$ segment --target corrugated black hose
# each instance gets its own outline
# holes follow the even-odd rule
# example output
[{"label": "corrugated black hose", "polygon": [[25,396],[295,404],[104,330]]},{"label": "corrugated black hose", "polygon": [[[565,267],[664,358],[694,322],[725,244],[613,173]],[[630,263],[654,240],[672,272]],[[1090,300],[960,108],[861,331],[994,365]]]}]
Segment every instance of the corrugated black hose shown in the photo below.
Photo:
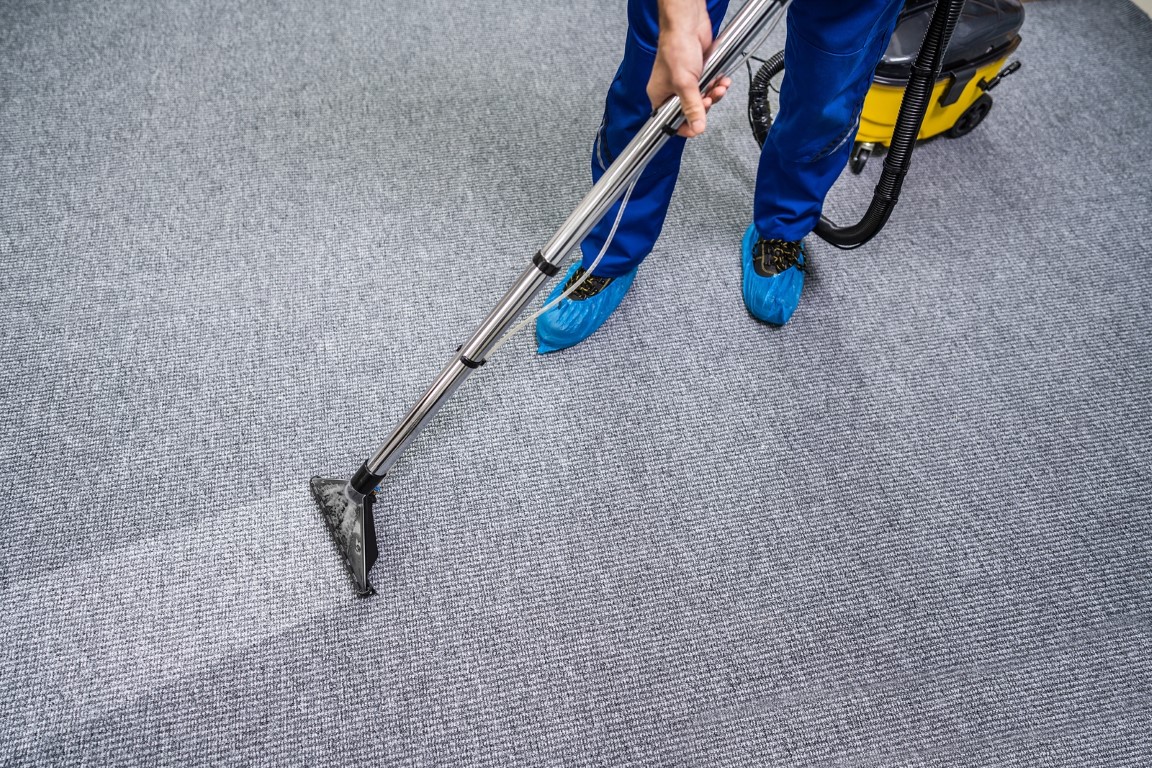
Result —
[{"label": "corrugated black hose", "polygon": [[[948,44],[966,0],[938,0],[905,90],[890,146],[886,154],[883,171],[868,209],[863,218],[856,225],[839,227],[823,216],[815,229],[816,234],[838,248],[849,249],[861,246],[874,237],[886,223],[896,205],[903,182],[911,163],[911,155],[941,69]],[[783,69],[783,51],[765,62],[752,81],[749,92],[749,120],[758,143],[763,144],[771,124],[771,115],[767,97],[770,79]]]},{"label": "corrugated black hose", "polygon": [[762,146],[771,127],[772,122],[771,109],[768,99],[768,94],[772,78],[783,70],[784,51],[779,51],[762,64],[760,68],[751,80],[749,90],[748,112],[749,122],[758,145]]}]

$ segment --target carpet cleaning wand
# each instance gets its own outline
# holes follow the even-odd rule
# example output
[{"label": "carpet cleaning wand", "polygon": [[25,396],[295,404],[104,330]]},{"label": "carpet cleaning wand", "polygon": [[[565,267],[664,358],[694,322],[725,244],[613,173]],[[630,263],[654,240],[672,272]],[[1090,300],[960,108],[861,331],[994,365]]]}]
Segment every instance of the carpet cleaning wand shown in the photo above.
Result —
[{"label": "carpet cleaning wand", "polygon": [[[533,260],[466,343],[459,350],[376,453],[362,465],[350,480],[313,477],[309,486],[334,541],[345,558],[359,595],[375,594],[367,576],[378,555],[373,513],[376,487],[399,457],[471,372],[477,369],[549,278],[559,273],[570,252],[621,197],[655,154],[684,121],[679,98],[674,96],[657,109]],[[789,0],[749,0],[717,37],[699,80],[702,93],[719,78],[734,73],[759,46],[784,14]]]}]

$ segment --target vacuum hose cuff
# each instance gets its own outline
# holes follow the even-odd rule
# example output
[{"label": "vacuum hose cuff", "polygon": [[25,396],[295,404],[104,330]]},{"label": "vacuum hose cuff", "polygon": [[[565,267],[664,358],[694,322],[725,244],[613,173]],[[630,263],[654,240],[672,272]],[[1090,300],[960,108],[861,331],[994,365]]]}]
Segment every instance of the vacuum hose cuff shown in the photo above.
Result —
[{"label": "vacuum hose cuff", "polygon": [[349,480],[348,484],[349,490],[353,491],[363,497],[372,493],[382,480],[385,475],[376,475],[369,471],[366,463],[361,465],[353,477]]}]

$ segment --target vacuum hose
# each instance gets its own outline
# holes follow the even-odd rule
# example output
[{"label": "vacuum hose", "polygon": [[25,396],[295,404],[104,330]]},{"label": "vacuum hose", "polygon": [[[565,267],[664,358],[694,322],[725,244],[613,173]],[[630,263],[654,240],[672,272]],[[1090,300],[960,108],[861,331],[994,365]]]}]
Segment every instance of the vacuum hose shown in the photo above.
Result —
[{"label": "vacuum hose", "polygon": [[[887,222],[898,201],[904,178],[910,166],[913,148],[939,76],[948,44],[961,13],[965,0],[937,0],[931,21],[911,71],[881,175],[869,207],[863,218],[856,225],[839,227],[822,215],[815,229],[816,234],[838,248],[849,249],[861,246],[874,237]],[[761,145],[766,138],[772,122],[767,96],[770,80],[783,69],[784,55],[781,51],[765,62],[752,81],[749,92],[749,118],[754,135]]]},{"label": "vacuum hose", "polygon": [[762,146],[767,136],[772,124],[771,110],[768,99],[771,79],[784,69],[784,51],[779,51],[763,63],[761,67],[751,81],[749,89],[748,116],[753,133],[758,145]]}]

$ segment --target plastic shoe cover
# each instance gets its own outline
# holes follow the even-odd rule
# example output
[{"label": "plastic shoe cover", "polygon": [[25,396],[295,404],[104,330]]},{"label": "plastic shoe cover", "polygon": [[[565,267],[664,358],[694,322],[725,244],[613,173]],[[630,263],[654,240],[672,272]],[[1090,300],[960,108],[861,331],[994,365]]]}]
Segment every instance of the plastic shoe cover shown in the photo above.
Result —
[{"label": "plastic shoe cover", "polygon": [[[777,325],[786,325],[798,305],[804,281],[804,272],[795,265],[773,276],[764,276],[756,272],[753,262],[753,250],[760,237],[754,224],[747,229],[742,242],[743,296],[746,307],[753,316],[765,322]],[[798,265],[804,265],[806,258],[806,249],[802,247]]]},{"label": "plastic shoe cover", "polygon": [[[635,278],[638,267],[614,279],[596,294],[586,299],[575,301],[565,297],[561,302],[538,317],[536,323],[536,332],[539,354],[545,354],[574,346],[594,333],[620,304]],[[564,279],[551,293],[545,303],[550,302],[560,295],[576,270],[581,266],[578,262],[569,270]]]}]

